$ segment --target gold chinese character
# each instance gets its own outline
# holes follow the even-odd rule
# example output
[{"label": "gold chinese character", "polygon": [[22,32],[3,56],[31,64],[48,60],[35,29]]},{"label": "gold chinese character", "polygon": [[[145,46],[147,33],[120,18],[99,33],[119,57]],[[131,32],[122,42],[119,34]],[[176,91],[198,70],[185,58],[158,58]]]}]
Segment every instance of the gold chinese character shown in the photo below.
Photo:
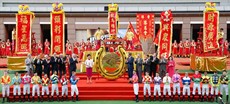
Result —
[{"label": "gold chinese character", "polygon": [[27,38],[26,34],[22,34],[21,42],[27,42]]},{"label": "gold chinese character", "polygon": [[61,51],[60,48],[61,50],[60,45],[58,45],[54,47],[54,51],[58,53]]},{"label": "gold chinese character", "polygon": [[214,26],[211,22],[210,25],[209,23],[207,28],[209,31],[213,31],[214,30]]},{"label": "gold chinese character", "polygon": [[164,33],[163,35],[163,39],[161,40],[166,41],[168,41],[167,37],[168,39],[168,33]]},{"label": "gold chinese character", "polygon": [[207,40],[213,40],[213,32],[209,32],[208,35]]},{"label": "gold chinese character", "polygon": [[208,21],[212,21],[213,23],[214,19],[214,15],[215,14],[212,13],[208,14]]},{"label": "gold chinese character", "polygon": [[115,18],[111,18],[111,22],[114,23],[115,22]]},{"label": "gold chinese character", "polygon": [[144,15],[141,15],[142,20],[144,17]]},{"label": "gold chinese character", "polygon": [[21,44],[21,49],[27,49],[27,44]]},{"label": "gold chinese character", "polygon": [[54,19],[55,24],[56,23],[60,23],[61,21],[60,16],[55,16]]},{"label": "gold chinese character", "polygon": [[167,32],[169,28],[169,24],[164,24],[163,27],[164,32],[166,30]]},{"label": "gold chinese character", "polygon": [[112,24],[111,27],[114,28],[115,28],[115,24]]},{"label": "gold chinese character", "polygon": [[145,19],[144,24],[145,25],[147,25],[147,21]]},{"label": "gold chinese character", "polygon": [[22,25],[21,29],[22,33],[26,33],[27,25]]},{"label": "gold chinese character", "polygon": [[163,43],[162,45],[162,49],[168,50],[167,49],[168,45],[167,47],[168,44],[167,43]]},{"label": "gold chinese character", "polygon": [[27,16],[23,15],[21,15],[20,22],[24,23],[22,24],[27,24],[28,23]]},{"label": "gold chinese character", "polygon": [[147,26],[144,26],[144,30],[147,30]]},{"label": "gold chinese character", "polygon": [[111,12],[110,17],[115,17],[115,15],[116,14],[112,13]]},{"label": "gold chinese character", "polygon": [[144,31],[144,34],[147,35],[147,31]]},{"label": "gold chinese character", "polygon": [[61,26],[56,25],[55,28],[55,33],[56,33],[60,34],[61,32],[61,28],[60,30]]},{"label": "gold chinese character", "polygon": [[61,43],[61,37],[59,36],[55,36],[54,42],[59,43]]},{"label": "gold chinese character", "polygon": [[111,32],[115,32],[115,29],[111,29]]},{"label": "gold chinese character", "polygon": [[208,48],[214,48],[213,43],[212,42],[208,42],[208,46],[209,44]]}]

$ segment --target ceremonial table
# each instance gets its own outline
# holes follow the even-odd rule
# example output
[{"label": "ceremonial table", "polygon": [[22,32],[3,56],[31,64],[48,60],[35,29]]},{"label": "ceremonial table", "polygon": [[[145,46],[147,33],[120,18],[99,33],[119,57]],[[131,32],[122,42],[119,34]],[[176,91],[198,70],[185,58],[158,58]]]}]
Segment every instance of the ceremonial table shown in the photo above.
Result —
[{"label": "ceremonial table", "polygon": [[190,68],[194,70],[205,71],[211,72],[215,71],[219,71],[226,70],[227,64],[226,66],[227,60],[226,62],[227,58],[228,57],[220,56],[201,56],[191,55],[190,60],[191,58],[191,61]]}]

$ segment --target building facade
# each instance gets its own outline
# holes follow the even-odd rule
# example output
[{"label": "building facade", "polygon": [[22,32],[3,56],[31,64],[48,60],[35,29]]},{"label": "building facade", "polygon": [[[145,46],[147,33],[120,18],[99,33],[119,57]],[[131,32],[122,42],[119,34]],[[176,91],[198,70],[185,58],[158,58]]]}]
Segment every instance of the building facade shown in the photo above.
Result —
[{"label": "building facade", "polygon": [[[173,28],[173,40],[183,40],[188,39],[192,40],[197,38],[199,29],[203,26],[203,11],[205,8],[205,2],[210,2],[210,0],[160,0],[57,0],[17,0],[0,0],[0,39],[6,40],[7,38],[11,39],[11,32],[15,26],[16,22],[15,15],[18,10],[18,5],[24,4],[29,5],[31,11],[35,13],[35,18],[33,22],[32,32],[35,32],[35,39],[43,42],[46,38],[50,39],[50,13],[52,10],[52,3],[58,2],[63,3],[66,16],[65,31],[66,39],[70,40],[70,42],[86,40],[88,38],[93,34],[98,27],[100,27],[103,29],[108,29],[107,5],[111,3],[117,3],[119,6],[120,27],[119,30],[120,35],[124,35],[128,25],[129,21],[135,26],[136,22],[136,13],[150,13],[150,12],[155,14],[155,35],[159,28],[160,12],[171,9],[173,14],[174,19]],[[224,29],[225,34],[224,38],[230,40],[230,0],[211,0],[217,4],[216,7],[220,12],[220,17],[219,26]],[[151,52],[154,50],[150,44],[152,44],[152,39],[151,39],[144,43],[143,42],[143,47],[146,53],[149,48]]]}]

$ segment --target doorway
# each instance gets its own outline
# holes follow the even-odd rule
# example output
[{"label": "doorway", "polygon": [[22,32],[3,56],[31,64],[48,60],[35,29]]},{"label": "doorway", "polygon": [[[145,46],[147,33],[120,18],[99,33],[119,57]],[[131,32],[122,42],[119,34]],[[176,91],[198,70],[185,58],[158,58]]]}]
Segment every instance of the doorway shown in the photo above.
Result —
[{"label": "doorway", "polygon": [[17,24],[5,24],[5,39],[1,39],[4,41],[7,41],[5,40],[10,39],[11,43],[12,41],[12,32],[14,27],[15,29],[16,25]]},{"label": "doorway", "polygon": [[200,31],[200,27],[203,27],[203,24],[191,24],[191,39],[197,41],[197,39],[199,36],[198,32]]}]

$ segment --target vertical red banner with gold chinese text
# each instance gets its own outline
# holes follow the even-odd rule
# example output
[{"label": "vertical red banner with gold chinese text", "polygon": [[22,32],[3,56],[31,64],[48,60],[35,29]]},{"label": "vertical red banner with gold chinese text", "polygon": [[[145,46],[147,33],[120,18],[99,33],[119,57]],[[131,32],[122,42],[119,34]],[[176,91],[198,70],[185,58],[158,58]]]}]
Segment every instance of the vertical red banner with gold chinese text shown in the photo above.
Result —
[{"label": "vertical red banner with gold chinese text", "polygon": [[142,39],[146,40],[148,38],[153,38],[154,34],[154,14],[152,13],[137,13],[136,17],[137,25],[137,32],[139,36],[140,39]]},{"label": "vertical red banner with gold chinese text", "polygon": [[65,28],[64,30],[65,14],[63,13],[51,13],[51,18],[50,16],[51,20],[51,54],[55,53],[58,54],[65,54],[65,42],[64,44],[65,38],[64,32]]},{"label": "vertical red banner with gold chinese text", "polygon": [[160,29],[158,35],[158,55],[159,59],[162,55],[166,55],[165,56],[167,59],[171,54],[172,38],[172,29],[173,31],[172,27],[173,19],[171,11],[170,10],[168,11],[162,12],[161,14],[160,25]]},{"label": "vertical red banner with gold chinese text", "polygon": [[203,22],[204,20],[203,36],[203,40],[204,52],[212,51],[213,50],[217,50],[219,47],[218,40],[218,36],[219,20],[219,12],[217,11],[207,11],[205,12],[204,13],[204,18]]},{"label": "vertical red banner with gold chinese text", "polygon": [[117,12],[110,12],[108,13],[109,15],[109,31],[110,35],[116,35],[117,33]]},{"label": "vertical red banner with gold chinese text", "polygon": [[31,14],[16,14],[16,42],[15,53],[18,54],[26,54],[31,53],[31,31],[32,23],[33,15]]}]

